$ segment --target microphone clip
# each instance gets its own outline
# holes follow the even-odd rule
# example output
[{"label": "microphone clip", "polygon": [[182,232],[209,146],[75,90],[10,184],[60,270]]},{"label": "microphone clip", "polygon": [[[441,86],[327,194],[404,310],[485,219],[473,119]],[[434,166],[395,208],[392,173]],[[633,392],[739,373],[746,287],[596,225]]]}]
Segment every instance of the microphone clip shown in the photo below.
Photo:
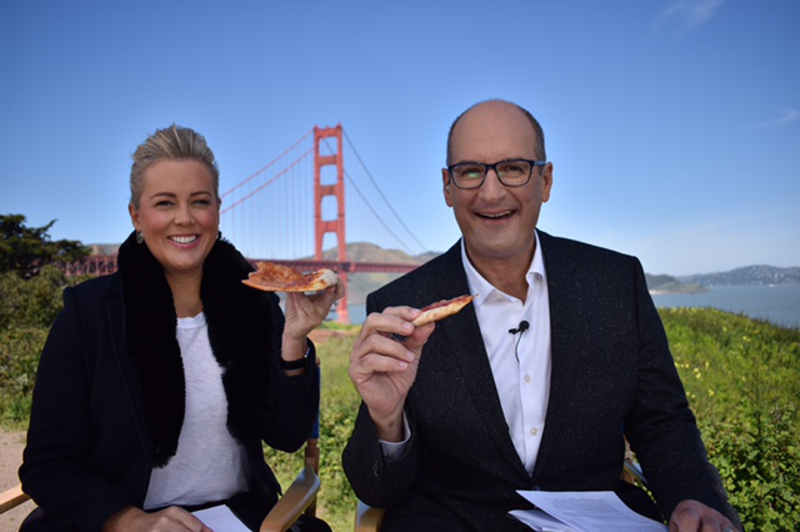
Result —
[{"label": "microphone clip", "polygon": [[519,364],[519,356],[518,351],[520,340],[521,342],[522,334],[523,333],[530,328],[530,323],[526,320],[522,320],[519,324],[517,328],[509,329],[509,333],[513,335],[520,333],[520,335],[516,342],[514,350],[515,358]]},{"label": "microphone clip", "polygon": [[522,333],[529,329],[530,325],[528,321],[526,320],[522,320],[519,324],[517,328],[513,328],[508,330],[509,333],[513,335],[513,334]]}]

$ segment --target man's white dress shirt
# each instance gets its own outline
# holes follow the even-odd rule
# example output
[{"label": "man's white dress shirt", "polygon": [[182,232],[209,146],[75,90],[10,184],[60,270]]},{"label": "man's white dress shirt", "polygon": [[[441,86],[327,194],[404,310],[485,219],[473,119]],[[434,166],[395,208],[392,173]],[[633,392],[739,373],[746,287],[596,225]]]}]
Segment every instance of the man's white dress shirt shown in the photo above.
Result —
[{"label": "man's white dress shirt", "polygon": [[[462,258],[471,294],[478,294],[473,303],[510,436],[521,460],[528,472],[532,474],[543,433],[549,395],[551,363],[551,348],[549,302],[546,274],[538,234],[536,234],[536,249],[526,275],[528,290],[524,302],[495,288],[470,263],[462,239]],[[522,321],[527,321],[530,326],[525,332],[509,333],[513,329],[518,329]]]},{"label": "man's white dress shirt", "polygon": [[[526,276],[528,290],[524,302],[495,288],[473,267],[467,256],[463,238],[461,248],[462,260],[471,294],[478,294],[473,303],[510,436],[522,463],[529,473],[533,472],[543,433],[549,395],[551,364],[551,346],[549,300],[547,281],[538,233],[536,233],[536,249]],[[389,459],[399,456],[411,436],[404,416],[405,441],[398,443],[381,442],[384,455]],[[530,324],[525,332],[510,333],[510,329],[517,329],[523,320]]]}]

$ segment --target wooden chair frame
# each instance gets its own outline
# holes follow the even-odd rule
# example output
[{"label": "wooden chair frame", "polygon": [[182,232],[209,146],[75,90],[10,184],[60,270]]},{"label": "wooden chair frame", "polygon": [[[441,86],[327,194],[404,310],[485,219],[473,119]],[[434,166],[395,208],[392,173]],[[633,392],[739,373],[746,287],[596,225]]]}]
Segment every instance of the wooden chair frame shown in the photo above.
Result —
[{"label": "wooden chair frame", "polygon": [[28,495],[22,491],[21,485],[16,485],[0,494],[0,514],[4,513],[24,503],[30,499]]},{"label": "wooden chair frame", "polygon": [[301,515],[316,516],[316,498],[320,488],[319,467],[319,450],[317,437],[307,441],[304,453],[304,465],[303,469],[263,521],[260,528],[260,532],[283,532],[289,529]]}]

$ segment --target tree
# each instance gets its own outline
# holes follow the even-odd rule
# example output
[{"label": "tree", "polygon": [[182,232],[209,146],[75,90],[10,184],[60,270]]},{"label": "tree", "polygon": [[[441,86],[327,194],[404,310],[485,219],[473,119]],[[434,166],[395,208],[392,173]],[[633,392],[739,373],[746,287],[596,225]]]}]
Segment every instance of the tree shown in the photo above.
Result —
[{"label": "tree", "polygon": [[51,241],[48,232],[57,220],[53,220],[46,225],[38,228],[26,227],[26,216],[17,214],[0,215],[0,273],[14,272],[24,279],[29,279],[39,274],[42,267],[48,264],[62,262],[74,262],[85,258],[89,253],[89,249],[83,245],[80,241],[66,240]]}]

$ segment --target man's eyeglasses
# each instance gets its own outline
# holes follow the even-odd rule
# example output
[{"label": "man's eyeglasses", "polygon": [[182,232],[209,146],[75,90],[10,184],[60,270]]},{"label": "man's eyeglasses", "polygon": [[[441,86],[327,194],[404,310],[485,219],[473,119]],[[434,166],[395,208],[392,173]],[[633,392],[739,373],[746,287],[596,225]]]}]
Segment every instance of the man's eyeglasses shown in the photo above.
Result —
[{"label": "man's eyeglasses", "polygon": [[485,180],[489,170],[494,170],[501,184],[510,187],[519,187],[528,183],[532,175],[533,167],[546,165],[546,161],[540,161],[524,159],[512,159],[490,164],[486,164],[474,162],[466,162],[448,166],[448,171],[455,185],[462,189],[475,189],[481,187]]}]

